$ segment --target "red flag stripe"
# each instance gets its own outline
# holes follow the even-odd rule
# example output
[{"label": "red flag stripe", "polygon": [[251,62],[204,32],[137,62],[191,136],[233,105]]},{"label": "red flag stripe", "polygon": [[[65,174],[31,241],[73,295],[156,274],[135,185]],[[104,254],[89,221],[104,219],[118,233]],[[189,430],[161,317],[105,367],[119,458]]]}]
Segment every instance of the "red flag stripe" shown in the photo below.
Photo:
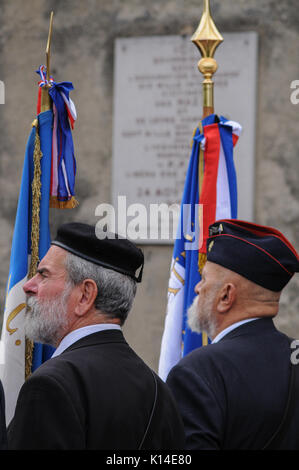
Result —
[{"label": "red flag stripe", "polygon": [[203,225],[202,229],[203,233],[203,241],[202,245],[199,249],[199,252],[206,253],[206,242],[209,235],[209,225],[215,221],[217,200],[217,180],[220,149],[220,136],[218,124],[216,123],[204,127],[205,144],[204,157],[204,176],[201,194],[199,203],[202,205],[203,211],[203,220],[202,218]]}]

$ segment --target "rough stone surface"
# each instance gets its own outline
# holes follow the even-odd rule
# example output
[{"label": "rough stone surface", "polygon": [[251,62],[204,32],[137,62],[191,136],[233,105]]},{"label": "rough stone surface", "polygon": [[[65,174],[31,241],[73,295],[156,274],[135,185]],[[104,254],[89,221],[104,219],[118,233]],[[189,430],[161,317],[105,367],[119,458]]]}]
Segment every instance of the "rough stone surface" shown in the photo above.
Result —
[{"label": "rough stone surface", "polygon": [[[55,12],[52,54],[52,73],[57,81],[72,80],[75,86],[72,97],[79,112],[74,137],[78,169],[77,194],[81,205],[74,211],[52,211],[51,222],[53,234],[61,221],[80,220],[96,223],[95,207],[102,202],[110,202],[113,104],[113,50],[115,38],[124,37],[183,34],[191,35],[197,26],[202,12],[202,2],[198,0],[110,0],[63,0],[1,0],[0,5],[0,79],[5,82],[6,102],[0,108],[0,191],[1,196],[0,219],[0,307],[3,312],[11,242],[25,146],[35,110],[37,91],[35,70],[45,61],[44,53],[48,31],[50,9]],[[275,0],[211,0],[211,7],[215,22],[222,33],[233,31],[257,31],[259,35],[259,61],[256,157],[256,193],[255,216],[256,222],[276,226],[299,248],[298,176],[299,172],[298,145],[299,106],[290,103],[290,83],[299,78],[298,50],[299,32],[299,11],[297,1],[279,2]],[[144,248],[146,260],[145,275],[125,330],[128,341],[153,368],[157,368],[166,304],[166,294],[172,248],[148,246]],[[283,293],[280,313],[276,321],[283,331],[299,339],[298,298],[299,278],[292,280]]]}]

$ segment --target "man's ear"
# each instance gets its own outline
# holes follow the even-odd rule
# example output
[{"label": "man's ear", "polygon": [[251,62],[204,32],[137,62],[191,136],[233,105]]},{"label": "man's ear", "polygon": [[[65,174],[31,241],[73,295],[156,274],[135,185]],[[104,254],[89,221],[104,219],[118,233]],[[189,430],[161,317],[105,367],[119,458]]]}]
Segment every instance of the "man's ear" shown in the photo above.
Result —
[{"label": "man's ear", "polygon": [[78,316],[82,316],[88,312],[93,306],[98,293],[98,289],[96,284],[94,280],[90,279],[85,279],[81,284],[77,286],[78,290],[77,296],[77,302],[75,308],[75,312]]},{"label": "man's ear", "polygon": [[221,289],[219,293],[218,292],[217,306],[217,310],[220,314],[224,314],[229,311],[232,307],[235,301],[236,297],[236,286],[232,283],[226,283]]}]

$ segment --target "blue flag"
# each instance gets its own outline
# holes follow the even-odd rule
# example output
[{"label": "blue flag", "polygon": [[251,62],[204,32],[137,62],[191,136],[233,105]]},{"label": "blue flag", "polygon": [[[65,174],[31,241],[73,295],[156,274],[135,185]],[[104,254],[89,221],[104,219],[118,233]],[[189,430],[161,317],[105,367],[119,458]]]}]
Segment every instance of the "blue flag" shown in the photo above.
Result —
[{"label": "blue flag", "polygon": [[[31,247],[32,201],[32,183],[34,172],[33,156],[36,136],[36,127],[33,126],[27,143],[24,161],[22,178],[20,190],[12,243],[9,274],[7,285],[7,290],[1,342],[1,377],[5,391],[6,403],[6,417],[8,423],[13,416],[18,393],[25,379],[25,347],[24,318],[26,297],[22,288],[26,281],[30,263]],[[42,155],[41,162],[41,188],[40,211],[39,252],[40,259],[45,255],[50,245],[49,212],[49,191],[51,171],[51,156],[52,124],[53,118],[52,111],[45,111],[38,116],[38,127],[40,138]],[[53,353],[53,348],[36,344],[34,348],[32,365],[34,370],[38,366]]]},{"label": "blue flag", "polygon": [[193,301],[195,294],[194,288],[201,279],[200,273],[205,261],[206,245],[208,226],[216,220],[237,217],[237,184],[233,158],[233,148],[237,141],[241,130],[240,125],[236,123],[215,115],[210,115],[201,122],[194,132],[192,148],[181,204],[181,212],[177,235],[174,247],[169,280],[167,313],[161,347],[159,366],[159,375],[165,381],[169,371],[182,357],[203,344],[202,334],[192,332],[187,323],[187,312]]},{"label": "blue flag", "polygon": [[[77,117],[75,106],[69,96],[69,92],[74,88],[71,82],[55,83],[51,76],[48,82],[46,76],[47,72],[45,66],[41,66],[38,72],[40,76],[37,110],[37,118],[33,124],[26,149],[11,251],[10,267],[6,293],[6,300],[0,347],[0,375],[4,387],[6,399],[6,416],[8,424],[13,416],[17,398],[20,389],[25,379],[25,347],[24,318],[26,303],[26,297],[22,287],[27,280],[31,258],[32,247],[31,235],[33,226],[33,237],[36,242],[38,234],[38,252],[33,256],[35,272],[35,264],[45,256],[50,246],[49,207],[66,208],[74,208],[77,204],[74,193],[76,166],[71,130]],[[53,355],[54,350],[51,346],[34,343],[30,373]],[[52,98],[53,110],[41,112],[41,91],[44,86],[51,87],[49,94]],[[40,195],[37,206],[33,204],[35,191]],[[33,182],[38,185],[38,189],[32,186]],[[33,211],[35,223],[33,224]]]}]

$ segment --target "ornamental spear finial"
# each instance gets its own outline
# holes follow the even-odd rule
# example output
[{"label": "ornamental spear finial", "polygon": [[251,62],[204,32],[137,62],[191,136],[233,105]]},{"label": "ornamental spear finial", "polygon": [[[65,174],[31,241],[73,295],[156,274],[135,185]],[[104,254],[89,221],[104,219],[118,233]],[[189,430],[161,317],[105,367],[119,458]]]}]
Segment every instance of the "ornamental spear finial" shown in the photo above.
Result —
[{"label": "ornamental spear finial", "polygon": [[201,52],[202,58],[198,63],[198,69],[204,75],[203,88],[203,118],[214,113],[214,105],[213,86],[214,84],[212,78],[218,67],[216,60],[214,58],[214,54],[217,47],[223,40],[223,38],[216,27],[210,13],[210,7],[209,0],[204,0],[204,9],[202,17],[198,27],[191,39]]}]

